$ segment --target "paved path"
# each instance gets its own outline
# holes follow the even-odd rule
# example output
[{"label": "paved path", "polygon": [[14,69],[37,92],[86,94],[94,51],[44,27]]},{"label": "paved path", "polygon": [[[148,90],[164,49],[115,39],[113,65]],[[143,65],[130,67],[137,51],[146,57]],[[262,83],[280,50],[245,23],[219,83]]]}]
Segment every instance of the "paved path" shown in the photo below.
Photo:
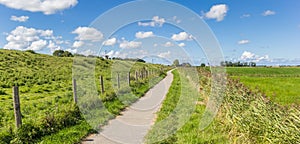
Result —
[{"label": "paved path", "polygon": [[139,144],[143,143],[144,136],[146,135],[154,121],[155,117],[155,113],[159,110],[160,106],[166,95],[173,80],[173,76],[171,72],[168,72],[166,77],[160,82],[146,93],[145,96],[140,99],[135,103],[125,110],[121,115],[110,121],[108,125],[103,127],[103,130],[98,134],[92,135],[86,138],[87,139],[81,143],[86,144]]}]

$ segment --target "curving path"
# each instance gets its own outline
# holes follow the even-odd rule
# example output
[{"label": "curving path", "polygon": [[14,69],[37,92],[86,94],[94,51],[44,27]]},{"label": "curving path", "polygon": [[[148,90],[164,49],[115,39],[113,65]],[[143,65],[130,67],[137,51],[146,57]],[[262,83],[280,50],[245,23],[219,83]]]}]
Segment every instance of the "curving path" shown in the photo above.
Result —
[{"label": "curving path", "polygon": [[164,79],[146,93],[144,97],[143,97],[133,104],[123,112],[121,116],[119,116],[114,119],[110,121],[108,125],[104,126],[102,131],[98,134],[92,135],[86,138],[82,143],[85,144],[139,144],[143,143],[144,137],[150,129],[154,122],[155,118],[155,114],[159,109],[170,87],[173,80],[173,75],[170,70]]}]

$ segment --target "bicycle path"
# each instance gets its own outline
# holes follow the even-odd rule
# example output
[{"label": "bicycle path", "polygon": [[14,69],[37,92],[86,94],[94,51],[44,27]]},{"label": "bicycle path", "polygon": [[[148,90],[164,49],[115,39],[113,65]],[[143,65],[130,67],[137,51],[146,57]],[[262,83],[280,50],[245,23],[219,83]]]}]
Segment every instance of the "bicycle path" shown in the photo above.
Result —
[{"label": "bicycle path", "polygon": [[173,74],[169,70],[166,77],[151,89],[141,98],[136,102],[129,107],[119,116],[114,119],[109,121],[108,125],[104,126],[99,134],[95,134],[88,137],[81,143],[85,144],[139,144],[143,143],[144,138],[147,133],[150,129],[154,122],[155,118],[155,114],[159,109],[170,87],[173,80]]}]

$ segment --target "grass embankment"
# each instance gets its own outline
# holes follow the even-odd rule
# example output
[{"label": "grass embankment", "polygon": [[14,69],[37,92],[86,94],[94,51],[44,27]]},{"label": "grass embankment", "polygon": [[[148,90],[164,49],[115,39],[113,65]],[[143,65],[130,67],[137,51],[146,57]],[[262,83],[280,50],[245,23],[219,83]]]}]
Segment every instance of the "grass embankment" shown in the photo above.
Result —
[{"label": "grass embankment", "polygon": [[[46,143],[75,143],[80,141],[82,137],[93,131],[91,126],[88,125],[77,107],[73,105],[72,82],[72,74],[73,58],[62,58],[39,54],[35,54],[27,52],[4,50],[0,50],[0,130],[0,143],[35,143],[39,142]],[[165,74],[158,72],[162,66],[142,63],[126,62],[121,62],[123,66],[130,66],[131,78],[132,82],[130,86],[132,90],[127,92],[138,97],[131,97],[130,101],[125,103],[117,98],[118,94],[114,92],[114,82],[115,78],[111,75],[111,67],[117,61],[95,58],[95,78],[98,78],[101,74],[104,78],[105,93],[101,94],[96,93],[96,98],[102,101],[107,108],[110,116],[104,117],[98,121],[100,125],[105,123],[110,119],[119,114],[121,110],[141,96],[156,82],[160,81]],[[23,125],[19,130],[16,130],[14,123],[12,92],[11,86],[19,86],[20,92],[21,109]],[[135,81],[134,75],[136,70],[143,70],[142,69],[154,70],[158,71],[147,78]],[[100,81],[95,79],[96,83],[97,91],[100,92]]]},{"label": "grass embankment", "polygon": [[[208,128],[203,131],[199,131],[199,126],[202,115],[205,110],[205,106],[201,104],[204,100],[204,95],[200,95],[195,85],[192,81],[197,81],[197,77],[195,80],[191,80],[192,77],[187,76],[185,73],[190,73],[190,70],[180,69],[180,68],[173,71],[174,79],[165,100],[164,101],[160,110],[157,114],[157,119],[154,125],[150,131],[147,135],[145,140],[147,144],[148,143],[171,144],[176,143],[180,144],[185,143],[189,144],[200,143],[226,143],[227,135],[219,131],[221,125],[215,121]],[[190,101],[182,103],[186,103],[186,106],[179,106],[181,102],[179,101]],[[180,111],[175,111],[176,108],[183,109]],[[171,117],[172,121],[165,120],[170,118]],[[172,117],[172,114],[177,115]],[[164,134],[164,137],[160,136]],[[203,78],[202,80],[206,82]],[[191,75],[195,76],[194,74]]]},{"label": "grass embankment", "polygon": [[[300,143],[300,106],[281,106],[269,100],[263,94],[250,89],[243,84],[235,80],[228,80],[223,102],[214,121],[205,130],[200,131],[199,127],[201,118],[205,107],[206,101],[207,100],[211,90],[210,84],[211,86],[211,74],[206,70],[199,68],[200,82],[201,95],[199,98],[200,104],[198,103],[195,110],[189,120],[174,134],[162,141],[156,142],[157,143],[221,143],[271,143]],[[155,125],[159,122],[159,118],[163,119],[168,116],[169,113],[177,103],[173,99],[179,96],[180,88],[177,84],[179,82],[173,82],[173,83],[165,101],[158,115],[158,120]],[[151,129],[147,139],[148,143],[154,142],[156,138]],[[189,87],[186,83],[181,83],[183,84]],[[179,77],[175,72],[175,76]],[[168,129],[168,127],[164,127],[164,129]]]},{"label": "grass embankment", "polygon": [[239,79],[245,85],[253,90],[258,90],[268,96],[272,101],[285,105],[296,104],[300,105],[300,67],[288,67],[286,68],[227,68],[227,71],[230,76],[235,79]]}]

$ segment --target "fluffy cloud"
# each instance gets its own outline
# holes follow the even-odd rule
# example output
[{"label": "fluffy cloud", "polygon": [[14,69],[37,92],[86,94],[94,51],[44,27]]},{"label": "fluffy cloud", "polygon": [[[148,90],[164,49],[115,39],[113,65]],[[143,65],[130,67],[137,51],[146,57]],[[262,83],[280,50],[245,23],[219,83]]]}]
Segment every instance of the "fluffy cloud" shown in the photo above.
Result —
[{"label": "fluffy cloud", "polygon": [[78,48],[84,45],[84,42],[82,41],[76,41],[74,42],[72,47],[77,48]]},{"label": "fluffy cloud", "polygon": [[275,15],[277,13],[275,11],[267,10],[265,12],[264,11],[262,15],[265,16]]},{"label": "fluffy cloud", "polygon": [[93,41],[93,42],[102,40],[103,36],[103,34],[101,32],[94,28],[88,27],[79,27],[76,29],[71,33],[79,35],[75,38],[76,40],[85,41],[83,40]]},{"label": "fluffy cloud", "polygon": [[154,35],[152,31],[148,31],[150,32],[138,32],[135,34],[136,38],[143,39],[144,38],[153,37]]},{"label": "fluffy cloud", "polygon": [[169,58],[171,54],[171,53],[172,52],[168,51],[166,52],[165,52],[158,54],[158,57],[165,58]]},{"label": "fluffy cloud", "polygon": [[4,49],[8,49],[25,50],[41,50],[47,47],[48,48],[53,52],[53,50],[56,50],[62,48],[58,45],[64,43],[64,42],[60,40],[62,38],[60,37],[55,37],[52,30],[42,30],[33,28],[29,28],[22,26],[18,26],[8,34],[7,35],[6,39],[8,42],[5,46],[4,44]]},{"label": "fluffy cloud", "polygon": [[163,26],[163,24],[167,21],[163,18],[158,17],[160,16],[154,16],[152,19],[152,21],[143,23],[144,22],[138,22],[138,25],[141,26],[146,26],[144,27],[148,26],[155,27],[155,26],[159,26],[159,27]]},{"label": "fluffy cloud", "polygon": [[181,23],[181,20],[176,17],[178,16],[173,16],[172,20],[178,24]]},{"label": "fluffy cloud", "polygon": [[54,41],[50,40],[48,45],[47,48],[49,48],[52,53],[56,50],[59,50],[63,48],[58,44],[62,44],[61,43],[57,41],[53,42]]},{"label": "fluffy cloud", "polygon": [[109,39],[103,42],[103,45],[108,46],[112,46],[116,44],[117,43],[117,39],[116,38],[113,38]]},{"label": "fluffy cloud", "polygon": [[126,49],[137,48],[141,47],[142,43],[142,42],[128,41],[124,40],[120,43],[119,47],[123,49]]},{"label": "fluffy cloud", "polygon": [[183,47],[187,46],[184,44],[186,43],[181,43],[179,44],[178,45],[178,46]]},{"label": "fluffy cloud", "polygon": [[216,19],[218,22],[223,20],[226,15],[228,11],[228,6],[224,4],[218,4],[220,5],[215,5],[211,7],[209,12],[205,13],[205,17],[209,19]]},{"label": "fluffy cloud", "polygon": [[165,47],[170,47],[174,46],[174,44],[170,42],[166,42],[166,43],[162,45]]},{"label": "fluffy cloud", "polygon": [[47,43],[47,41],[45,40],[39,40],[32,42],[30,46],[29,45],[28,49],[31,50],[37,51],[42,49],[46,47]]},{"label": "fluffy cloud", "polygon": [[19,17],[12,15],[14,16],[11,16],[10,20],[15,21],[21,22],[25,22],[30,18],[27,16],[19,16]]},{"label": "fluffy cloud", "polygon": [[187,34],[189,33],[183,32],[178,33],[180,34],[173,34],[171,38],[172,40],[177,41],[191,40],[193,37],[194,36]]},{"label": "fluffy cloud", "polygon": [[238,41],[238,45],[239,43],[241,45],[250,43],[250,41],[248,40],[242,40]]},{"label": "fluffy cloud", "polygon": [[268,55],[262,56],[257,55],[253,53],[246,51],[245,50],[240,58],[240,60],[245,61],[259,62],[266,61],[270,61],[270,59]]},{"label": "fluffy cloud", "polygon": [[247,18],[251,16],[250,14],[244,14],[240,17],[243,18]]},{"label": "fluffy cloud", "polygon": [[76,0],[31,0],[30,2],[27,0],[0,0],[0,4],[2,4],[10,8],[16,9],[29,11],[32,12],[42,12],[47,15],[56,13],[57,11],[61,11],[68,8],[73,7],[79,2]]}]

